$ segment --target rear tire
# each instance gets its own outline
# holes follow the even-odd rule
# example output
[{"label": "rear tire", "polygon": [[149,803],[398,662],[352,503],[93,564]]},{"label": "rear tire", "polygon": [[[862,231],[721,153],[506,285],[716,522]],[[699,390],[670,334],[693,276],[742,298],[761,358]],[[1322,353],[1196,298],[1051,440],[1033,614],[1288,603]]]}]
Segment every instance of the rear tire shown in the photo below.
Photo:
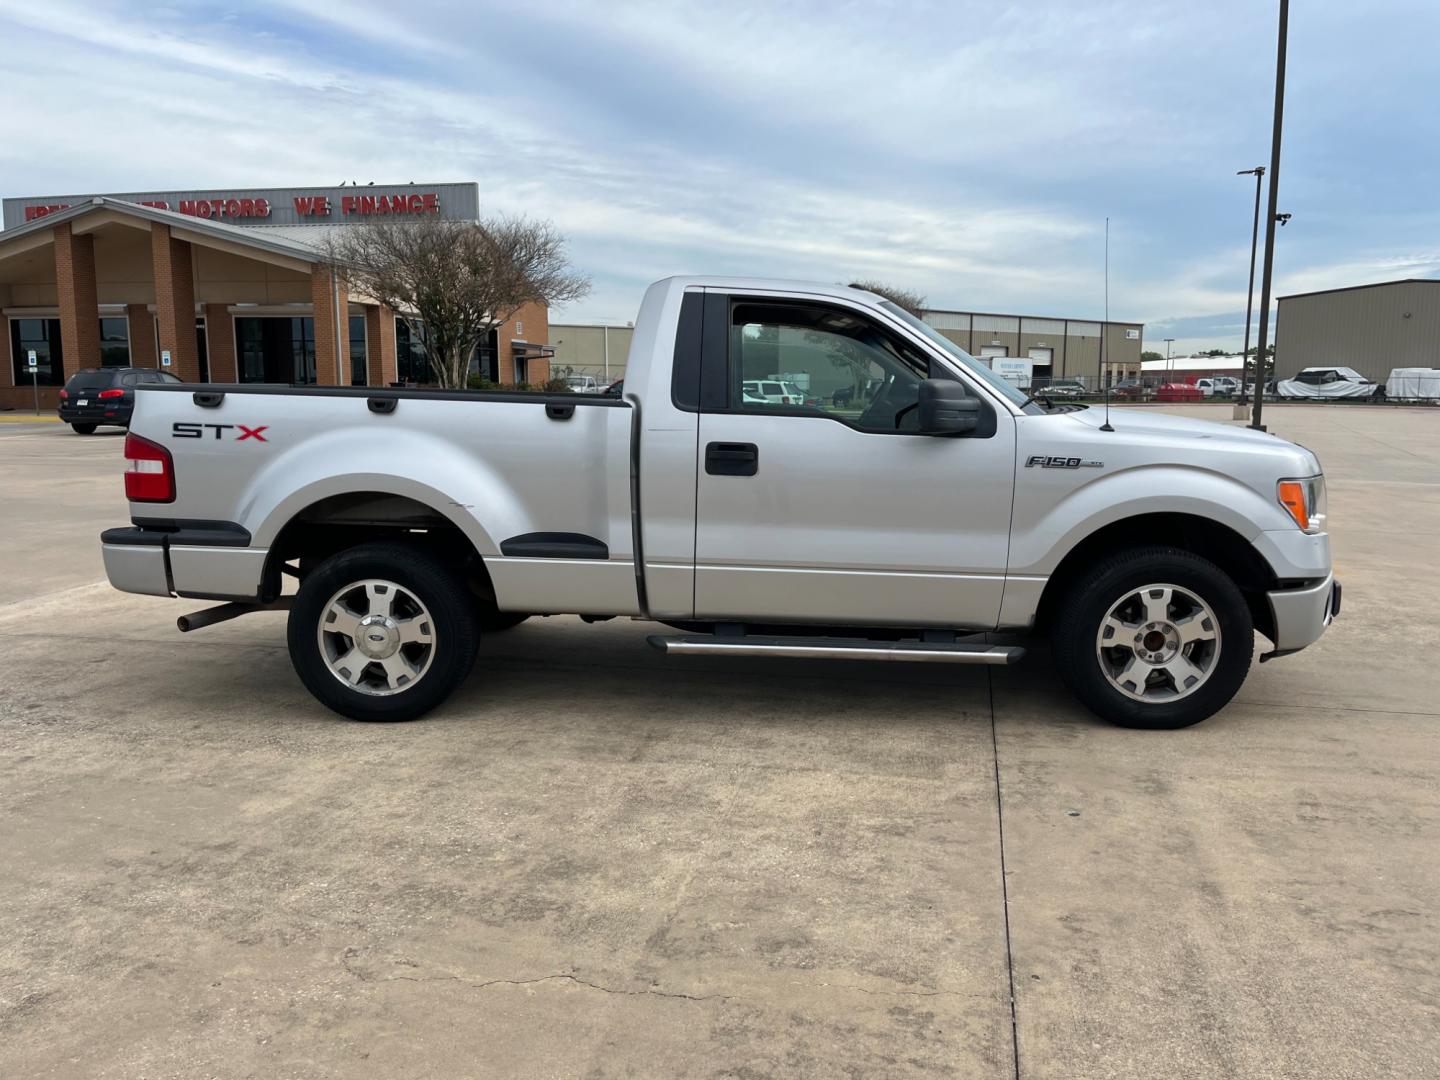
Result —
[{"label": "rear tire", "polygon": [[363,721],[400,721],[418,718],[442,703],[466,678],[474,664],[479,635],[464,581],[431,553],[411,544],[372,541],[346,550],[322,561],[302,579],[290,612],[287,635],[291,661],[302,682],[321,703],[344,716]]},{"label": "rear tire", "polygon": [[81,435],[90,435],[94,434],[98,426],[96,423],[72,423],[71,426],[75,432]]},{"label": "rear tire", "polygon": [[1061,677],[1081,701],[1096,714],[1120,726],[1156,730],[1188,727],[1210,717],[1230,701],[1247,676],[1254,649],[1253,621],[1245,599],[1232,579],[1210,561],[1183,549],[1155,546],[1119,551],[1088,570],[1061,599],[1052,630],[1052,652]]}]

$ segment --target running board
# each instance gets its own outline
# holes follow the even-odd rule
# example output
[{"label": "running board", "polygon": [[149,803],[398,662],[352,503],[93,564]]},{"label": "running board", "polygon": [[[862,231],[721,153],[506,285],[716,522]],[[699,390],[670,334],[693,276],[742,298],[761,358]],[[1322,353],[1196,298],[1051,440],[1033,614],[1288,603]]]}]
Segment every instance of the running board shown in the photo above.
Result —
[{"label": "running board", "polygon": [[1000,665],[1012,664],[1024,656],[1025,649],[1014,646],[903,641],[881,641],[864,639],[737,636],[730,637],[652,635],[646,639],[655,648],[669,655],[741,656]]}]

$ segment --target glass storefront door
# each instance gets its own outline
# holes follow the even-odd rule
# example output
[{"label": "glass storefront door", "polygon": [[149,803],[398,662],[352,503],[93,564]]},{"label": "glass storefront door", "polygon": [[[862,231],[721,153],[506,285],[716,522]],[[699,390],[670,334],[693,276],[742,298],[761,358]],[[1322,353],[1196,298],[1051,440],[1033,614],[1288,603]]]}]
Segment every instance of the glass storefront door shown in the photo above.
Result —
[{"label": "glass storefront door", "polygon": [[256,317],[237,317],[235,321],[240,373],[240,381],[291,384],[312,384],[317,380],[313,317],[260,316]]}]

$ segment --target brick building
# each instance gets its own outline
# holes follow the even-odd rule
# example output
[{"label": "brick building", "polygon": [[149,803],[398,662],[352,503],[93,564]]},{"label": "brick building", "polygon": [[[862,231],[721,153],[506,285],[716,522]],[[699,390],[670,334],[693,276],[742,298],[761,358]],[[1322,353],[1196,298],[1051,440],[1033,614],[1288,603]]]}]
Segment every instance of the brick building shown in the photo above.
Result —
[{"label": "brick building", "polygon": [[[432,382],[422,349],[404,319],[366,297],[347,294],[322,257],[326,232],[381,215],[395,217],[427,214],[472,221],[478,214],[477,184],[450,184],[239,192],[169,192],[5,200],[0,245],[0,408],[30,408],[33,398],[30,352],[37,358],[34,376],[42,408],[53,408],[66,378],[83,367],[162,366],[186,382],[252,382],[374,386]],[[548,313],[543,305],[529,305],[493,333],[472,359],[472,370],[502,385],[542,382],[549,378]]]}]

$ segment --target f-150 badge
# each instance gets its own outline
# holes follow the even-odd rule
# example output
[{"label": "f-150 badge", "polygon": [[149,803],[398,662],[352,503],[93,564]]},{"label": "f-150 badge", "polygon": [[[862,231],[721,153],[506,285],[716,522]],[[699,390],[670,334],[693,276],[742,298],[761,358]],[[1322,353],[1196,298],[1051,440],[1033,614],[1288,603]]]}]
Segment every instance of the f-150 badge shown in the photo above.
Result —
[{"label": "f-150 badge", "polygon": [[1074,469],[1078,468],[1103,467],[1104,462],[1095,460],[1086,460],[1076,457],[1035,455],[1029,457],[1026,462],[1026,468],[1037,467],[1055,469]]}]

